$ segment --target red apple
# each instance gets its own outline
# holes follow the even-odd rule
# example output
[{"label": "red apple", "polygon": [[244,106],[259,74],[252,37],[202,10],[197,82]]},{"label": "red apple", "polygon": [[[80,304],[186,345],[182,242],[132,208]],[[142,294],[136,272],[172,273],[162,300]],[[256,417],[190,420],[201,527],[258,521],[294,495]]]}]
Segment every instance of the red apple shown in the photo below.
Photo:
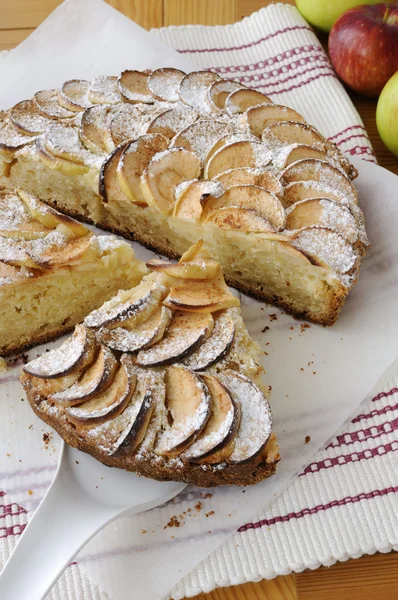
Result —
[{"label": "red apple", "polygon": [[398,7],[383,3],[371,6],[363,5],[353,8],[342,15],[333,26],[329,38],[329,52],[331,61],[338,75],[349,87],[366,96],[377,97],[386,83],[398,69]]}]

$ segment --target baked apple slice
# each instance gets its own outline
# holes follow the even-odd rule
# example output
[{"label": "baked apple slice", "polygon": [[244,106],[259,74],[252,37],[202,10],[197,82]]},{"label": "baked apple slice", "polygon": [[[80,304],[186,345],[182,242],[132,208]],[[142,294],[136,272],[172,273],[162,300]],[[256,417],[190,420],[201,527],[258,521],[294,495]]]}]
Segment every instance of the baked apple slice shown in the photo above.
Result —
[{"label": "baked apple slice", "polygon": [[306,123],[306,122],[303,116],[293,109],[282,105],[270,104],[265,103],[254,106],[248,109],[245,114],[246,121],[252,134],[261,139],[264,130],[273,123],[283,121],[287,121],[301,123]]},{"label": "baked apple slice", "polygon": [[69,80],[64,83],[58,93],[58,101],[61,106],[73,112],[80,112],[92,105],[92,104],[88,97],[88,94],[90,86],[90,82],[85,80],[79,80],[75,79],[73,80]]},{"label": "baked apple slice", "polygon": [[293,144],[291,145],[282,147],[277,151],[273,161],[273,165],[279,171],[285,168],[290,164],[299,160],[306,159],[310,159],[327,160],[326,152],[316,147],[302,144]]},{"label": "baked apple slice", "polygon": [[310,180],[308,181],[299,181],[290,183],[283,189],[283,193],[279,195],[281,201],[285,208],[289,207],[293,204],[307,199],[324,198],[340,203],[347,203],[345,196],[341,193],[326,185],[323,185],[315,181]]},{"label": "baked apple slice", "polygon": [[[30,212],[24,206],[17,192],[0,189],[0,236],[3,238],[10,238],[22,240],[30,240],[43,238],[49,233],[49,229],[33,218]],[[7,245],[4,239],[3,244]]]},{"label": "baked apple slice", "polygon": [[269,220],[260,215],[256,210],[237,207],[224,207],[213,212],[208,216],[204,222],[204,224],[215,226],[222,229],[230,229],[244,232],[263,233],[274,233],[276,230]]},{"label": "baked apple slice", "polygon": [[126,140],[135,140],[147,132],[147,128],[153,117],[159,114],[152,105],[146,104],[141,104],[135,105],[129,104],[125,104],[117,108],[110,121],[110,131],[113,142],[117,145]]},{"label": "baked apple slice", "polygon": [[75,384],[65,390],[52,394],[50,399],[63,406],[72,406],[80,404],[102,392],[110,386],[115,376],[118,367],[118,363],[113,354],[106,346],[101,345],[98,355],[95,361]]},{"label": "baked apple slice", "polygon": [[90,151],[96,154],[100,154],[112,152],[115,148],[115,144],[110,134],[109,122],[111,115],[109,106],[95,105],[86,109],[82,116],[80,127],[80,138],[84,146]]},{"label": "baked apple slice", "polygon": [[225,190],[221,183],[212,180],[196,179],[191,181],[182,183],[175,189],[175,200],[173,216],[185,220],[195,222],[201,218],[204,206],[207,201],[221,197]]},{"label": "baked apple slice", "polygon": [[58,103],[58,89],[52,89],[50,90],[44,90],[37,92],[34,96],[34,101],[40,113],[44,116],[51,119],[69,119],[75,117],[76,113],[65,108]]},{"label": "baked apple slice", "polygon": [[111,348],[123,352],[135,352],[141,349],[148,348],[162,339],[173,318],[173,311],[166,307],[162,306],[149,316],[148,320],[134,327],[118,327],[111,329],[103,328],[98,333],[98,339]]},{"label": "baked apple slice", "polygon": [[234,315],[233,308],[214,314],[214,327],[208,339],[195,351],[182,361],[186,366],[195,371],[201,371],[222,360],[227,354],[231,348],[235,338],[235,332]]},{"label": "baked apple slice", "polygon": [[151,275],[143,279],[140,285],[130,290],[120,290],[117,295],[110,300],[106,302],[98,309],[90,313],[85,319],[85,323],[87,327],[98,329],[105,326],[109,329],[125,325],[132,327],[144,322],[159,306],[167,294],[167,288],[156,282]]},{"label": "baked apple slice", "polygon": [[167,102],[177,102],[179,99],[179,89],[180,83],[186,73],[178,69],[167,67],[154,70],[149,76],[147,83],[149,90],[156,99]]},{"label": "baked apple slice", "polygon": [[47,150],[44,144],[44,139],[40,137],[35,140],[36,153],[40,161],[49,169],[58,171],[66,175],[81,175],[87,173],[89,170],[89,165],[81,164],[56,156]]},{"label": "baked apple slice", "polygon": [[293,182],[304,181],[314,181],[342,194],[351,202],[357,204],[358,200],[358,195],[356,190],[350,180],[338,169],[327,162],[314,159],[303,159],[291,164],[281,173],[280,178],[284,184],[289,184]]},{"label": "baked apple slice", "polygon": [[148,133],[160,133],[170,140],[180,132],[195,122],[199,116],[197,111],[186,105],[179,104],[174,107],[155,115],[150,122],[146,131]]},{"label": "baked apple slice", "polygon": [[162,260],[154,259],[146,263],[146,266],[153,271],[163,273],[171,277],[183,279],[206,280],[214,278],[220,272],[220,265],[218,261],[210,258],[197,258],[190,261],[174,263]]},{"label": "baked apple slice", "polygon": [[328,228],[341,234],[351,243],[355,243],[358,238],[358,229],[356,221],[348,208],[331,200],[324,198],[318,199],[307,199],[294,204],[287,212],[286,228],[292,230],[298,230],[305,227],[314,226]]},{"label": "baked apple slice", "polygon": [[129,142],[124,147],[120,155],[116,169],[118,181],[120,188],[127,198],[134,203],[143,206],[147,205],[141,190],[140,179],[141,175],[148,165],[151,160],[156,154],[165,150],[168,146],[167,140],[162,134],[152,134],[142,135],[139,139]]},{"label": "baked apple slice", "polygon": [[270,98],[258,91],[251,89],[239,89],[234,91],[227,96],[225,103],[225,109],[230,116],[243,113],[250,107],[265,103],[271,104],[272,102]]},{"label": "baked apple slice", "polygon": [[44,136],[44,144],[46,151],[55,156],[72,162],[81,165],[89,165],[91,164],[98,165],[99,158],[87,150],[82,144],[80,139],[78,130],[74,128],[58,122],[54,124],[50,121],[51,125],[47,127]]},{"label": "baked apple slice", "polygon": [[77,406],[72,406],[66,409],[66,414],[69,421],[78,426],[88,424],[99,423],[114,417],[122,412],[129,402],[134,392],[137,381],[137,376],[129,370],[126,359],[121,363],[114,376],[112,383],[105,389],[97,393],[90,399],[85,401]]},{"label": "baked apple slice", "polygon": [[88,100],[94,104],[115,104],[121,102],[121,97],[117,85],[118,78],[115,76],[100,76],[93,79],[90,84],[88,91]]},{"label": "baked apple slice", "polygon": [[92,363],[97,350],[97,345],[94,332],[81,325],[77,325],[72,335],[58,348],[42,355],[42,356],[30,362],[23,367],[23,371],[28,374],[37,378],[43,378],[48,379],[62,377],[77,369],[83,370],[87,365]]},{"label": "baked apple slice", "polygon": [[173,457],[178,455],[196,440],[198,436],[205,427],[210,414],[211,404],[211,397],[209,391],[202,378],[184,367],[174,366],[167,369],[166,374],[166,406],[172,423],[159,435],[154,451],[161,456]]},{"label": "baked apple slice", "polygon": [[195,71],[190,73],[189,73],[182,78],[179,87],[179,95],[182,101],[200,112],[200,114],[210,114],[212,111],[207,99],[208,88],[212,83],[221,79],[220,76],[213,72],[209,71]]},{"label": "baked apple slice", "polygon": [[148,86],[148,73],[142,71],[132,70],[124,70],[117,80],[117,85],[122,98],[127,102],[135,104],[139,103],[152,104],[155,99]]},{"label": "baked apple slice", "polygon": [[172,211],[174,202],[174,195],[176,187],[183,181],[194,179],[199,177],[201,170],[201,161],[198,155],[183,148],[172,148],[156,154],[155,154],[141,176],[141,190],[144,198],[149,205],[156,206],[163,214],[168,214]]},{"label": "baked apple slice", "polygon": [[44,249],[42,240],[32,240],[26,250],[27,255],[42,268],[46,268],[64,265],[72,265],[75,261],[81,263],[94,261],[98,255],[97,249],[93,243],[94,237],[90,235],[71,239],[67,243],[59,244],[59,236],[57,231],[53,231],[46,235]]},{"label": "baked apple slice", "polygon": [[193,313],[194,314],[181,311],[177,311],[174,315],[172,320],[162,339],[158,342],[147,349],[140,350],[136,357],[136,364],[143,367],[158,366],[167,364],[181,360],[194,350],[208,338],[211,333],[214,322],[211,314]]},{"label": "baked apple slice", "polygon": [[236,132],[224,136],[215,141],[214,145],[211,147],[206,156],[205,163],[208,163],[215,153],[222,148],[228,145],[230,145],[236,142],[254,142],[258,143],[258,139],[254,136],[247,132],[241,133],[235,133]]},{"label": "baked apple slice", "polygon": [[350,243],[340,234],[328,228],[323,228],[315,226],[304,228],[293,234],[292,239],[293,245],[311,258],[313,263],[323,267],[328,266],[338,273],[343,274],[350,273],[357,263],[358,259],[356,252]]},{"label": "baked apple slice", "polygon": [[145,436],[154,409],[156,405],[156,395],[159,385],[153,390],[152,380],[142,371],[132,366],[130,358],[124,355],[121,360],[125,365],[131,378],[137,378],[137,383],[133,395],[123,412],[112,418],[91,428],[85,426],[85,433],[90,442],[94,439],[96,444],[100,444],[104,451],[110,456],[121,456],[133,453],[140,444]]},{"label": "baked apple slice", "polygon": [[207,96],[208,94],[208,101],[211,107],[214,112],[222,112],[225,107],[225,103],[228,95],[237,90],[247,88],[242,84],[233,80],[228,80],[222,79],[212,83],[208,89]]},{"label": "baked apple slice", "polygon": [[37,240],[40,241],[40,236],[26,236],[35,238],[30,240],[14,238],[6,236],[0,236],[0,261],[1,263],[15,267],[25,267],[29,269],[36,269],[40,270],[44,268],[34,256],[31,256],[30,252],[32,248],[32,242]]},{"label": "baked apple slice", "polygon": [[229,169],[217,175],[214,179],[222,184],[225,190],[237,185],[252,185],[261,187],[268,191],[278,195],[282,193],[283,189],[280,181],[268,171],[260,168],[244,167]]},{"label": "baked apple slice", "polygon": [[11,159],[13,158],[15,152],[27,145],[34,143],[37,138],[36,136],[29,136],[21,133],[10,123],[8,119],[4,119],[0,124],[0,152]]},{"label": "baked apple slice", "polygon": [[123,152],[129,143],[127,140],[115,148],[111,154],[103,162],[99,173],[98,188],[98,192],[100,196],[105,204],[122,199],[125,199],[125,195],[121,188],[119,179],[117,173],[119,162]]},{"label": "baked apple slice", "polygon": [[210,313],[227,308],[240,305],[239,301],[229,290],[225,283],[223,276],[220,272],[216,277],[206,280],[181,280],[171,287],[170,291],[164,302],[165,305],[176,310],[179,310],[202,313]]},{"label": "baked apple slice", "polygon": [[66,233],[70,237],[82,237],[88,235],[89,231],[86,226],[66,215],[60,213],[51,207],[45,204],[32,195],[27,193],[22,190],[17,190],[18,196],[25,206],[34,220],[49,229],[57,229],[61,232]]},{"label": "baked apple slice", "polygon": [[249,167],[254,168],[263,167],[269,163],[272,158],[272,154],[264,144],[247,140],[242,141],[238,141],[225,145],[212,155],[210,159],[207,163],[204,170],[204,177],[208,179],[212,179],[221,173],[229,169],[244,167]]},{"label": "baked apple slice", "polygon": [[231,370],[227,370],[220,374],[219,378],[231,395],[236,404],[240,405],[241,413],[241,418],[239,430],[236,436],[234,448],[232,454],[228,457],[228,462],[238,464],[248,463],[256,459],[263,451],[267,443],[272,431],[272,417],[268,400],[263,393],[252,381],[242,374]]},{"label": "baked apple slice", "polygon": [[37,135],[43,133],[48,127],[51,122],[51,120],[41,114],[36,103],[32,100],[25,100],[14,105],[10,111],[10,120],[16,129],[21,133],[27,135]]},{"label": "baked apple slice", "polygon": [[238,185],[230,188],[218,199],[209,199],[205,204],[203,214],[204,222],[207,222],[208,217],[216,211],[222,208],[231,207],[236,207],[254,210],[262,217],[270,222],[276,232],[284,228],[286,219],[285,211],[278,197],[262,188],[254,185]]},{"label": "baked apple slice", "polygon": [[230,393],[217,377],[205,374],[200,374],[201,379],[203,380],[211,396],[211,412],[205,427],[194,443],[190,445],[181,458],[186,461],[196,463],[204,463],[217,464],[227,459],[232,453],[241,418],[240,411],[240,407],[232,398]]},{"label": "baked apple slice", "polygon": [[171,147],[183,147],[196,153],[204,161],[208,155],[209,151],[220,138],[232,133],[231,126],[223,121],[201,119],[190,125],[178,133],[173,139],[171,143]]},{"label": "baked apple slice", "polygon": [[272,146],[279,144],[283,145],[288,144],[300,144],[312,146],[324,151],[326,151],[325,140],[321,134],[313,127],[303,122],[282,121],[272,123],[265,128],[262,134],[262,141]]}]

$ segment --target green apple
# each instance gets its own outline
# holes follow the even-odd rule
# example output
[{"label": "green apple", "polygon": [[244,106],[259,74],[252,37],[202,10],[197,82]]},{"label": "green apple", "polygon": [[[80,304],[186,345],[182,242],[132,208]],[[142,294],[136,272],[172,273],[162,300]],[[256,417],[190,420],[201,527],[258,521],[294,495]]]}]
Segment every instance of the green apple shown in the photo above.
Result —
[{"label": "green apple", "polygon": [[302,15],[309,23],[325,32],[329,32],[336,20],[345,12],[350,9],[359,5],[373,5],[379,3],[381,0],[296,0],[296,6]]},{"label": "green apple", "polygon": [[394,155],[398,157],[398,70],[391,78],[384,87],[378,101],[376,115],[376,120],[377,126],[380,136],[384,143]]}]

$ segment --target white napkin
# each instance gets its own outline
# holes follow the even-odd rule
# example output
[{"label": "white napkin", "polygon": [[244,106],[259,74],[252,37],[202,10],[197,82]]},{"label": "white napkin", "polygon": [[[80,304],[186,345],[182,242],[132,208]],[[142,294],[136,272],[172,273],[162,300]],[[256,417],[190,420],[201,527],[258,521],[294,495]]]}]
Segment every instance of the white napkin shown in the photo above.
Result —
[{"label": "white napkin", "polygon": [[[362,203],[367,214],[373,249],[364,265],[359,283],[351,296],[337,325],[330,330],[314,326],[301,332],[299,323],[272,308],[244,298],[243,315],[253,337],[260,339],[267,354],[264,361],[273,390],[273,408],[276,429],[283,451],[283,458],[276,476],[260,485],[244,490],[225,488],[210,491],[212,497],[206,497],[206,490],[192,490],[167,506],[133,518],[122,519],[99,534],[79,555],[50,596],[64,600],[95,598],[125,599],[132,595],[148,600],[159,598],[240,526],[268,505],[344,421],[372,387],[395,357],[398,324],[396,304],[389,300],[397,294],[398,250],[394,245],[398,217],[394,196],[395,177],[371,165],[362,169],[359,181]],[[91,77],[101,73],[114,73],[129,66],[139,68],[160,66],[166,64],[189,68],[186,61],[105,4],[95,0],[68,0],[27,40],[0,63],[3,86],[0,102],[5,107],[43,87],[53,87],[69,77]],[[50,445],[43,445],[42,436],[48,429],[39,422],[23,403],[16,370],[5,374],[1,388],[4,400],[0,406],[0,468],[2,474],[4,529],[0,531],[1,557],[6,559],[27,519],[47,488],[53,474],[58,441],[55,437]],[[173,591],[175,598],[220,584],[226,584],[261,576],[265,566],[258,554],[250,552],[251,536],[242,531],[240,549],[232,552],[232,540]],[[303,566],[307,546],[299,546],[299,536],[292,541],[293,562],[287,550],[276,552],[268,562],[266,577]],[[302,25],[293,34],[312,36],[297,13],[289,9],[285,14],[275,13],[281,21],[290,24],[294,18]],[[224,45],[229,42],[232,28],[217,28],[217,42]],[[165,527],[174,514],[186,523],[178,528]],[[306,498],[310,510],[319,489],[312,486]],[[309,102],[292,94],[289,104],[299,109],[298,100],[306,107]],[[333,80],[334,90],[340,89],[340,101],[350,106],[340,85]],[[373,202],[382,193],[384,203],[377,208]],[[331,501],[341,498],[333,484]],[[328,537],[321,525],[317,533],[323,540]],[[149,252],[136,246],[139,256],[149,256]],[[278,321],[269,321],[270,313],[278,314]],[[274,533],[272,537],[276,546],[282,538]],[[310,96],[315,98],[320,91],[314,88]],[[305,435],[311,435],[310,443],[304,444]],[[261,333],[265,324],[270,326],[269,332]],[[262,531],[259,525],[254,531],[258,537]],[[350,126],[357,123],[354,111]],[[271,18],[266,18],[267,27],[271,27]],[[277,528],[286,521],[277,519]],[[316,467],[322,475],[327,470]],[[298,524],[303,531],[304,519]],[[240,46],[247,41],[240,37]],[[287,495],[286,509],[290,508]],[[240,567],[233,563],[243,561]]]}]

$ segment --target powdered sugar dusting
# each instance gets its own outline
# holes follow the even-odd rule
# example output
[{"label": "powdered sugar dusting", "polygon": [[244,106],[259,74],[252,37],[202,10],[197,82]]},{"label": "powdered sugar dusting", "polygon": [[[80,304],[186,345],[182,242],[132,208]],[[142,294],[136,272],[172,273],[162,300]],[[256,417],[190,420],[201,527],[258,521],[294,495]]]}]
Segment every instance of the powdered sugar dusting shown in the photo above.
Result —
[{"label": "powdered sugar dusting", "polygon": [[220,374],[219,378],[225,385],[232,395],[233,399],[241,406],[241,421],[239,431],[236,438],[235,447],[230,459],[233,462],[240,462],[249,459],[264,447],[272,431],[272,417],[269,404],[263,393],[248,378],[234,371],[227,371]]},{"label": "powdered sugar dusting", "polygon": [[340,235],[333,231],[316,227],[310,227],[299,232],[293,241],[293,245],[312,256],[318,257],[338,273],[345,274],[353,268],[356,262],[357,258],[356,254],[352,246]]},{"label": "powdered sugar dusting", "polygon": [[154,95],[163,100],[170,102],[177,102],[179,99],[179,86],[182,79],[185,75],[184,72],[177,69],[169,68],[161,68],[154,71],[149,77],[148,82],[148,86]]},{"label": "powdered sugar dusting", "polygon": [[215,324],[212,332],[210,336],[196,351],[183,361],[185,365],[194,370],[202,370],[208,367],[225,356],[226,353],[231,346],[233,342],[235,334],[235,328],[232,316],[234,314],[229,310],[222,312],[215,320]]},{"label": "powdered sugar dusting", "polygon": [[35,376],[47,378],[56,377],[68,372],[84,358],[85,354],[92,346],[94,339],[92,334],[86,330],[84,326],[78,325],[75,329],[73,335],[69,338],[58,348],[47,353],[29,363],[26,368],[27,372],[34,374]]},{"label": "powdered sugar dusting", "polygon": [[117,78],[112,76],[99,76],[92,80],[89,88],[88,95],[89,100],[94,103],[109,104],[114,104],[121,101],[121,97],[117,87]]},{"label": "powdered sugar dusting", "polygon": [[199,396],[200,400],[197,405],[196,409],[192,415],[185,414],[183,418],[179,419],[176,414],[171,413],[174,420],[172,425],[165,429],[160,435],[158,441],[157,446],[155,451],[159,453],[163,453],[177,447],[194,434],[201,430],[208,417],[209,413],[210,396],[207,388],[200,378],[192,375],[196,381],[196,385],[199,391]]},{"label": "powdered sugar dusting", "polygon": [[200,114],[205,115],[211,114],[212,110],[207,98],[208,86],[215,81],[219,80],[220,78],[217,74],[209,71],[198,71],[196,72],[190,73],[181,80],[179,91],[180,96],[183,101],[190,106],[198,110]]},{"label": "powdered sugar dusting", "polygon": [[221,138],[225,135],[231,133],[231,129],[228,124],[221,121],[209,120],[202,119],[196,122],[177,134],[175,138],[171,141],[173,146],[178,146],[182,144],[198,154],[203,161],[205,159],[213,145]]},{"label": "powdered sugar dusting", "polygon": [[172,137],[180,131],[196,121],[198,117],[198,112],[194,109],[188,106],[179,104],[174,107],[164,111],[152,120],[148,129],[151,132],[158,131],[168,137]]}]

